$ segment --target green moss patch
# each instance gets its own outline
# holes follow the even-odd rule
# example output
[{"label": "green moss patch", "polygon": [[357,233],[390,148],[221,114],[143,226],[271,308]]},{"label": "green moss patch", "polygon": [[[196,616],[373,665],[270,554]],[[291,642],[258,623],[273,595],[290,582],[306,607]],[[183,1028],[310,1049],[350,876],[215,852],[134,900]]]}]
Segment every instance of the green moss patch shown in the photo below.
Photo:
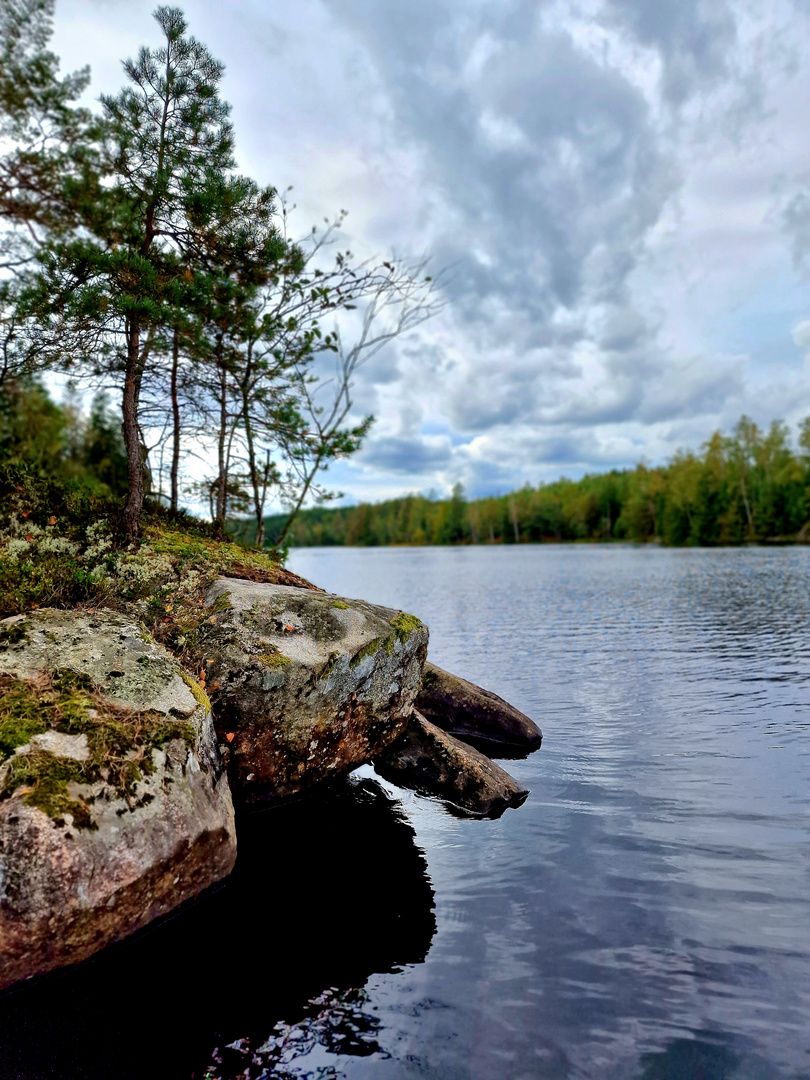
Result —
[{"label": "green moss patch", "polygon": [[349,604],[336,599],[331,601],[331,607],[344,610],[351,608]]},{"label": "green moss patch", "polygon": [[[43,675],[26,681],[5,675],[0,676],[0,760],[9,761],[0,798],[4,799],[23,789],[25,802],[40,808],[58,823],[63,823],[63,816],[71,813],[75,827],[94,828],[90,799],[72,793],[69,784],[94,785],[102,781],[114,798],[124,799],[131,810],[149,800],[147,795],[138,800],[137,785],[154,771],[153,750],[176,738],[193,747],[196,730],[189,721],[153,711],[130,710],[109,702],[87,676],[63,669],[52,676]],[[87,737],[88,757],[84,760],[61,757],[37,746],[23,754],[15,754],[15,750],[46,730]]]},{"label": "green moss patch", "polygon": [[200,684],[191,676],[186,671],[181,671],[180,674],[183,680],[189,688],[198,704],[202,706],[207,712],[211,712],[211,702],[206,692]]},{"label": "green moss patch", "polygon": [[33,735],[43,733],[47,728],[47,714],[36,694],[32,693],[30,685],[7,675],[0,675],[0,760],[6,760],[18,747],[27,743]]},{"label": "green moss patch", "polygon": [[413,633],[423,625],[421,621],[415,616],[401,612],[392,620],[391,624],[395,631],[397,636],[401,642],[405,642]]},{"label": "green moss patch", "polygon": [[210,611],[214,613],[222,613],[233,608],[230,599],[230,593],[222,593],[210,607]]},{"label": "green moss patch", "polygon": [[269,642],[263,642],[265,652],[256,656],[255,659],[264,666],[276,670],[282,669],[290,665],[292,661],[287,656],[283,655],[277,647]]},{"label": "green moss patch", "polygon": [[372,656],[376,654],[378,650],[386,644],[385,639],[379,637],[373,639],[365,645],[353,655],[350,661],[350,666],[353,667],[360,663],[366,656]]},{"label": "green moss patch", "polygon": [[431,670],[425,670],[422,676],[420,687],[424,690],[428,690],[437,684],[439,680],[435,671]]}]

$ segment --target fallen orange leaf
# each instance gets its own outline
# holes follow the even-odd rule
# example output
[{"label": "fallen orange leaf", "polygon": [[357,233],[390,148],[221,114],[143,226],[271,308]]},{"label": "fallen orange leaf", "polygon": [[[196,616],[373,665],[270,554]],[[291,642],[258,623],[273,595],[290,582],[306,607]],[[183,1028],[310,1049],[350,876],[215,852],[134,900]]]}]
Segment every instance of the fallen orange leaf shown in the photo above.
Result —
[{"label": "fallen orange leaf", "polygon": [[25,538],[26,542],[32,542],[33,538],[32,534],[27,534]]},{"label": "fallen orange leaf", "polygon": [[22,513],[22,517],[26,518],[29,516],[29,512],[27,511],[23,511]]},{"label": "fallen orange leaf", "polygon": [[55,524],[57,520],[55,516],[51,516],[49,519],[49,524],[53,525],[54,524]]},{"label": "fallen orange leaf", "polygon": [[284,628],[288,631],[292,632],[294,629],[295,628],[291,625],[288,625]]},{"label": "fallen orange leaf", "polygon": [[226,733],[226,739],[229,743],[233,741],[235,733]]}]

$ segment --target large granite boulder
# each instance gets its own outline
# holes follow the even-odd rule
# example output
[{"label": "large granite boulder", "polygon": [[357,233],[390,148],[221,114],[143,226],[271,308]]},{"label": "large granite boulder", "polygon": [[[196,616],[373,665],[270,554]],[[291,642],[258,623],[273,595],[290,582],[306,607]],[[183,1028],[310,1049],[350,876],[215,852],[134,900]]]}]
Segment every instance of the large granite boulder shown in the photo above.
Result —
[{"label": "large granite boulder", "polygon": [[229,757],[228,768],[234,797],[247,802],[277,801],[298,794],[350,770],[378,754],[405,730],[421,680],[429,632],[416,618],[399,611],[299,588],[223,578],[217,580],[205,596],[211,615],[197,631],[195,647],[213,704],[217,734]]},{"label": "large granite boulder", "polygon": [[0,988],[27,977],[85,959],[108,943],[125,937],[228,875],[236,854],[233,807],[212,724],[208,700],[199,686],[133,621],[120,613],[41,610],[0,622]]},{"label": "large granite boulder", "polygon": [[411,788],[423,794],[436,796],[471,815],[478,817],[497,817],[510,807],[517,807],[525,801],[528,793],[515,779],[487,757],[471,747],[447,734],[415,710],[404,735],[373,761],[374,767],[382,777],[402,787]]},{"label": "large granite boulder", "polygon": [[497,695],[427,662],[415,707],[431,722],[457,738],[502,757],[521,756],[540,748],[543,734],[532,720]]}]

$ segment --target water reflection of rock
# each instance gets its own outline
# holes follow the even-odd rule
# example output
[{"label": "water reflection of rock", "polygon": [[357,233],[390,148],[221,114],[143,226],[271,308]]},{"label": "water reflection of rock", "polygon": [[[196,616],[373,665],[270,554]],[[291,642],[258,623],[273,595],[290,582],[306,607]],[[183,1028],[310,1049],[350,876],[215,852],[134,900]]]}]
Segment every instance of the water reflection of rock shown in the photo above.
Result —
[{"label": "water reflection of rock", "polygon": [[225,887],[168,922],[80,968],[52,975],[0,1000],[0,1079],[24,1080],[57,1077],[85,1080],[227,1077],[260,1075],[284,1076],[284,1061],[317,1043],[328,1051],[364,1055],[381,1052],[375,1018],[364,1011],[363,985],[370,975],[424,960],[435,931],[433,894],[424,857],[399,809],[373,780],[348,782],[331,795],[249,817],[240,823],[238,867]]},{"label": "water reflection of rock", "polygon": [[[734,1077],[739,1079],[740,1058],[719,1042],[708,1042],[699,1037],[700,1033],[695,1033],[695,1039],[675,1038],[663,1050],[642,1055],[640,1063],[642,1070],[639,1080],[690,1080],[695,1077],[707,1080],[730,1080]],[[759,1076],[764,1080],[769,1076],[775,1076],[770,1072],[762,1072]]]}]

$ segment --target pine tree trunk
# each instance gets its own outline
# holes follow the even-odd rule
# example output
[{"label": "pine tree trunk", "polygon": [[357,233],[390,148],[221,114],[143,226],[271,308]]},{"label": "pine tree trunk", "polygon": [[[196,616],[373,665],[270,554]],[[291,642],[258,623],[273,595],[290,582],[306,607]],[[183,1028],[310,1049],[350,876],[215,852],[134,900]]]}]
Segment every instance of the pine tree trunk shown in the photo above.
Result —
[{"label": "pine tree trunk", "polygon": [[248,465],[253,497],[254,509],[257,525],[255,544],[257,548],[262,548],[264,543],[263,496],[263,490],[258,476],[254,437],[250,413],[249,390],[253,367],[253,344],[249,342],[248,347],[246,365],[241,381],[242,397],[242,412],[248,458]]},{"label": "pine tree trunk", "polygon": [[227,473],[226,450],[227,426],[227,375],[224,365],[220,359],[220,421],[218,439],[218,461],[219,473],[217,489],[215,525],[220,532],[224,531],[227,496]]},{"label": "pine tree trunk", "polygon": [[178,396],[179,338],[178,329],[175,327],[173,335],[172,354],[171,395],[173,418],[173,445],[171,469],[171,498],[170,507],[173,512],[178,511],[178,485],[181,435],[180,426],[180,412]]},{"label": "pine tree trunk", "polygon": [[127,356],[123,397],[123,432],[126,451],[128,475],[128,489],[123,518],[124,531],[129,543],[138,539],[140,518],[144,500],[144,464],[142,458],[138,422],[138,404],[141,378],[140,363],[140,320],[136,314],[130,318],[127,330]]}]

